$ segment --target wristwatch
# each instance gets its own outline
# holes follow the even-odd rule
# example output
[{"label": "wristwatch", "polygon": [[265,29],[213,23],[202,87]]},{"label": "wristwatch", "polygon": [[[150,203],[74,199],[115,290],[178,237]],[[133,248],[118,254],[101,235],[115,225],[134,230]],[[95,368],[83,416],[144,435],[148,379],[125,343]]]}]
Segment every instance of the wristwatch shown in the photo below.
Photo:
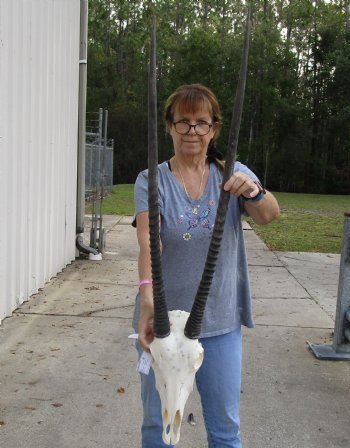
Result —
[{"label": "wristwatch", "polygon": [[259,181],[254,181],[254,182],[257,186],[259,190],[257,194],[253,197],[250,197],[248,198],[243,195],[241,195],[242,199],[246,202],[257,202],[263,199],[266,194],[266,192],[265,190]]}]

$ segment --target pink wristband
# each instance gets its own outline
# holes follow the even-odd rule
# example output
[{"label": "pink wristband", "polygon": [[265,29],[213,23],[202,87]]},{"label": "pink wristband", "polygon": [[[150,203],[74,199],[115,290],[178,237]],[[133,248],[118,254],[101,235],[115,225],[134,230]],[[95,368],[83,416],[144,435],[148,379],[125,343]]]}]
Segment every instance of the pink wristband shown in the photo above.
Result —
[{"label": "pink wristband", "polygon": [[139,283],[139,288],[143,285],[149,284],[153,284],[153,280],[149,279],[143,279],[145,280],[141,280]]}]

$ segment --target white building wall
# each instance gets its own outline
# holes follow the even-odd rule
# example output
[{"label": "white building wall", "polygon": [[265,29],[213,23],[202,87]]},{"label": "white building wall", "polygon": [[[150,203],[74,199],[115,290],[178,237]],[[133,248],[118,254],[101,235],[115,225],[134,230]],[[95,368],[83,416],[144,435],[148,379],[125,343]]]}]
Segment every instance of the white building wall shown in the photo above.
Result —
[{"label": "white building wall", "polygon": [[80,0],[0,0],[0,321],[26,300],[75,258],[76,186],[78,110]]}]

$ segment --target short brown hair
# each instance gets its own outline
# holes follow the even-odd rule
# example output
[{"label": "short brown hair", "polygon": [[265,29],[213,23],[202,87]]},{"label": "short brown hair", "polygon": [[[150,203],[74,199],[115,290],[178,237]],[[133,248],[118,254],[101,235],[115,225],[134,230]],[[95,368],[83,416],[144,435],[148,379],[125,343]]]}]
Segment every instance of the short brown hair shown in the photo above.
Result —
[{"label": "short brown hair", "polygon": [[[182,112],[184,111],[194,113],[203,106],[208,106],[213,122],[219,125],[221,124],[222,118],[219,104],[217,98],[211,90],[202,84],[191,84],[187,85],[182,85],[175,90],[168,98],[165,105],[164,117],[168,128],[173,122],[175,110]],[[214,137],[216,139],[220,125],[218,127]]]}]

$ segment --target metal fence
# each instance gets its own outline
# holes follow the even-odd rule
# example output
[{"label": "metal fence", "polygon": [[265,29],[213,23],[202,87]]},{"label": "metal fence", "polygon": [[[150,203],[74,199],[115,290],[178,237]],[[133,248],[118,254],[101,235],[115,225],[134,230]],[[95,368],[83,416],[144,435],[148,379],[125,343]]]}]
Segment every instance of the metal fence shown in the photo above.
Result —
[{"label": "metal fence", "polygon": [[98,113],[94,113],[88,114],[86,125],[86,147],[85,180],[85,195],[86,201],[92,201],[96,200],[107,193],[112,191],[113,181],[113,162],[114,140],[106,138],[106,132],[103,131],[103,111],[101,108]]}]

